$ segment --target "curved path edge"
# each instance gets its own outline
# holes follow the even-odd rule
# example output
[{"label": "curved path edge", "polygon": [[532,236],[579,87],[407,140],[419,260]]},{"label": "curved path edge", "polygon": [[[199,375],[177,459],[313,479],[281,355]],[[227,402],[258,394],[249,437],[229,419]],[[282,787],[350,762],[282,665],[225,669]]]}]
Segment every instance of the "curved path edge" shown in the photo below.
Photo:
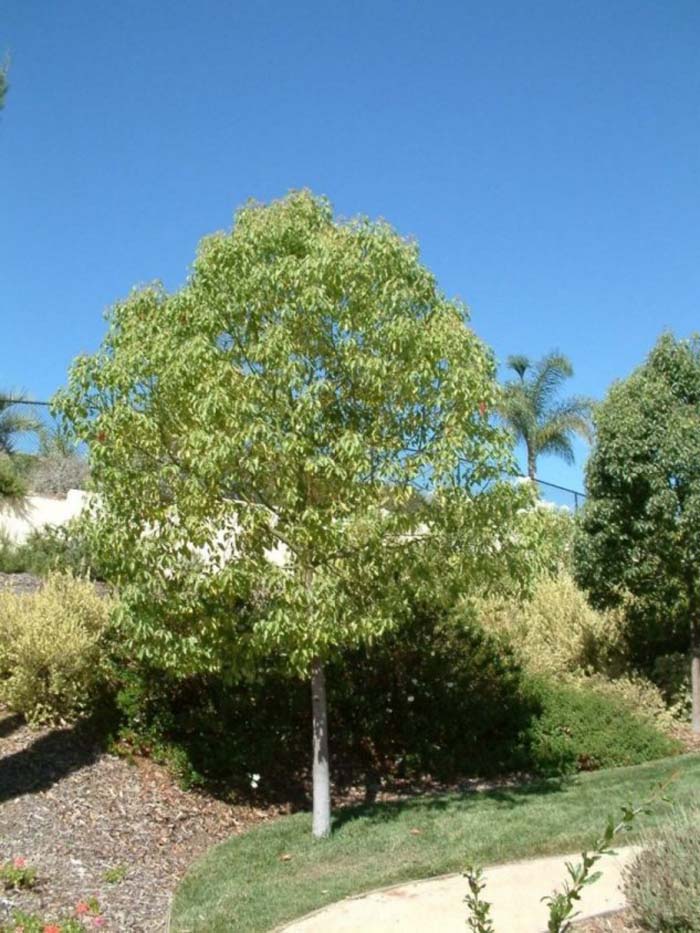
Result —
[{"label": "curved path edge", "polygon": [[[276,929],[275,933],[389,933],[396,930],[405,933],[465,933],[467,913],[464,901],[468,884],[460,873],[392,886],[346,898]],[[492,904],[492,915],[496,933],[541,933],[547,928],[547,908],[541,898],[560,888],[567,876],[565,863],[580,860],[580,852],[571,855],[542,857],[490,866],[484,872],[486,887],[482,896]],[[622,869],[639,850],[639,846],[617,848],[615,855],[605,856],[596,867],[603,873],[598,881],[585,888],[578,906],[577,919],[589,918],[625,907],[625,899],[620,886]]]}]

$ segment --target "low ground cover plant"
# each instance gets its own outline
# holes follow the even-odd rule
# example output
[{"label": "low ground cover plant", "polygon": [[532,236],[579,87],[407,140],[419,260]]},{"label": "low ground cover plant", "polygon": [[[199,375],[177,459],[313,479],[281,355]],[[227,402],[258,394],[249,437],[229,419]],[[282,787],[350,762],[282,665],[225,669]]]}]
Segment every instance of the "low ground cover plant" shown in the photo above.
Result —
[{"label": "low ground cover plant", "polygon": [[87,930],[107,929],[108,924],[95,897],[77,903],[71,915],[57,918],[48,918],[41,914],[18,911],[13,911],[11,921],[4,923],[0,923],[0,933],[83,933]]},{"label": "low ground cover plant", "polygon": [[642,930],[654,933],[700,933],[700,812],[695,810],[678,813],[673,822],[663,827],[644,841],[644,848],[624,871],[624,889],[633,919]]},{"label": "low ground cover plant", "polygon": [[[566,862],[567,879],[559,890],[542,898],[548,908],[548,918],[547,933],[571,933],[573,920],[577,917],[576,907],[585,887],[595,883],[603,875],[601,870],[593,870],[605,855],[615,855],[612,845],[615,839],[631,830],[636,819],[641,813],[649,813],[651,804],[662,795],[665,789],[665,785],[655,791],[645,803],[636,807],[630,805],[622,806],[622,817],[617,822],[613,816],[609,816],[604,831],[591,848],[582,851],[580,862]],[[468,909],[467,926],[475,933],[496,933],[491,917],[491,906],[482,894],[484,889],[483,870],[478,866],[469,865],[464,873],[469,888],[465,900]]]},{"label": "low ground cover plant", "polygon": [[36,870],[33,866],[29,865],[24,857],[20,856],[16,857],[4,863],[0,864],[0,881],[6,890],[16,890],[33,887],[36,882]]}]

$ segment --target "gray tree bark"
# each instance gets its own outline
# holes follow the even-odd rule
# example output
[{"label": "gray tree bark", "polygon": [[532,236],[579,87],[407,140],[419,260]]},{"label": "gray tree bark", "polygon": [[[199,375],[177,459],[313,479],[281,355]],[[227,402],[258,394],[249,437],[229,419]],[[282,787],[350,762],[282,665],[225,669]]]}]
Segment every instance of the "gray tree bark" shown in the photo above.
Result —
[{"label": "gray tree bark", "polygon": [[324,669],[320,661],[316,658],[312,664],[311,679],[312,706],[313,746],[312,789],[312,806],[313,814],[312,831],[315,838],[325,838],[331,834],[330,780],[328,741],[328,722],[325,679]]},{"label": "gray tree bark", "polygon": [[528,476],[530,480],[534,483],[536,479],[536,455],[533,449],[528,445],[527,450],[528,472]]}]

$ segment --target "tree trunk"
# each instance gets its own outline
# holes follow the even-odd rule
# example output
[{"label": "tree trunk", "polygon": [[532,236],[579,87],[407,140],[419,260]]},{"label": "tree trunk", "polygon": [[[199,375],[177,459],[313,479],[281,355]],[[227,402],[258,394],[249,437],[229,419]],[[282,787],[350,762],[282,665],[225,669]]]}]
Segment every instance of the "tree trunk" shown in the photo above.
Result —
[{"label": "tree trunk", "polygon": [[527,448],[528,476],[530,480],[534,483],[536,479],[536,459],[535,452],[528,446]]},{"label": "tree trunk", "polygon": [[314,837],[323,838],[330,835],[331,823],[330,794],[330,780],[328,746],[328,722],[324,668],[320,661],[316,658],[312,665],[311,678],[313,739],[312,798],[313,819],[312,830]]},{"label": "tree trunk", "polygon": [[694,733],[700,734],[700,620],[693,618],[691,625],[691,684],[692,706],[692,728]]}]

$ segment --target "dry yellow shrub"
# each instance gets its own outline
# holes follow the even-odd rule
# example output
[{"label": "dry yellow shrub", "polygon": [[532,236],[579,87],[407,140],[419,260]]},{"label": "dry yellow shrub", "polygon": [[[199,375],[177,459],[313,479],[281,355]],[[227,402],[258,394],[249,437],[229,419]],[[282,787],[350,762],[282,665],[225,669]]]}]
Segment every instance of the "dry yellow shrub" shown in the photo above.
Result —
[{"label": "dry yellow shrub", "polygon": [[613,613],[601,613],[594,610],[568,573],[562,571],[557,577],[543,577],[537,584],[530,600],[522,601],[489,599],[480,605],[478,611],[482,624],[507,636],[519,652],[528,668],[536,673],[551,674],[573,673],[583,671],[607,671],[615,665],[621,647],[622,631],[621,617]]},{"label": "dry yellow shrub", "polygon": [[42,589],[33,594],[17,595],[7,591],[0,593],[0,701],[32,722],[68,721],[77,717],[89,709],[100,681],[101,642],[107,627],[110,607],[108,601],[98,595],[92,583],[57,573],[50,576]]},{"label": "dry yellow shrub", "polygon": [[585,596],[567,572],[561,572],[555,577],[543,577],[535,587],[531,600],[525,602],[491,599],[480,604],[477,611],[483,625],[506,636],[520,655],[526,668],[533,673],[563,678],[572,684],[619,699],[635,711],[654,721],[660,728],[668,728],[674,720],[658,688],[649,680],[626,670],[624,642],[624,621],[622,612],[598,612],[590,606]]}]

